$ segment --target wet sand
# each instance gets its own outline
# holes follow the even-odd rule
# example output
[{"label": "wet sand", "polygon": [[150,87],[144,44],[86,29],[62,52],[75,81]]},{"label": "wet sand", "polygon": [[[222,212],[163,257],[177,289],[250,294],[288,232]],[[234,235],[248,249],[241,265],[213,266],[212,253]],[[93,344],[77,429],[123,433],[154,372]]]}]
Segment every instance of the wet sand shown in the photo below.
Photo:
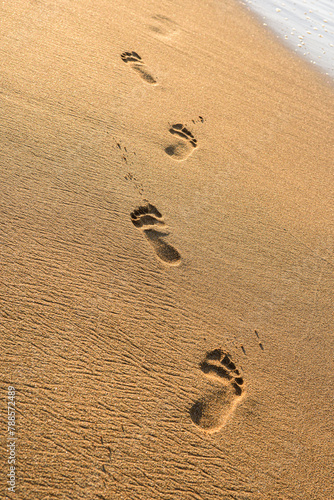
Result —
[{"label": "wet sand", "polygon": [[333,5],[331,0],[293,0],[245,0],[245,3],[252,11],[257,13],[259,20],[263,26],[267,26],[274,31],[284,44],[315,67],[313,69],[321,70],[325,74],[334,77],[334,12],[332,9]]},{"label": "wet sand", "polygon": [[19,2],[3,6],[1,40],[1,215],[3,242],[1,253],[2,366],[1,389],[4,399],[9,385],[16,388],[17,433],[16,494],[7,492],[8,499],[200,500],[329,499],[334,495],[331,473],[332,380],[333,374],[333,86],[280,44],[242,6],[232,2],[162,2],[138,0],[135,6],[127,1]]}]

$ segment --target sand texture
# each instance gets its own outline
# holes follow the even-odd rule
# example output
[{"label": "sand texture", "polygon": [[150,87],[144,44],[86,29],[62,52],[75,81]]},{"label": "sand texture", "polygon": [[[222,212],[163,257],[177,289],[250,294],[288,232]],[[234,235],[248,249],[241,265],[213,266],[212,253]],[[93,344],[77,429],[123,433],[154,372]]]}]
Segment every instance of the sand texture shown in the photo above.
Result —
[{"label": "sand texture", "polygon": [[[18,0],[1,4],[0,140],[1,196],[1,407],[2,449],[0,497],[18,500],[325,500],[334,499],[332,476],[333,440],[333,152],[334,86],[286,49],[235,1],[105,0]],[[15,495],[6,491],[7,458],[6,395],[9,384],[16,389],[17,474]]]}]

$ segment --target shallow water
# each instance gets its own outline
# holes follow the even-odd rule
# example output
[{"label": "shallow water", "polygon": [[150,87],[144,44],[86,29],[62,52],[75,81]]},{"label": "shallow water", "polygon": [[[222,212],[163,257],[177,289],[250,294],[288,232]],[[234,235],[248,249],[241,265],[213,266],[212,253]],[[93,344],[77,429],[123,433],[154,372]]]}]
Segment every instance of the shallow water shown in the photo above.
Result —
[{"label": "shallow water", "polygon": [[263,19],[263,24],[268,26],[282,38],[296,53],[304,58],[332,77],[334,77],[334,0],[244,0],[245,5],[247,5]]}]

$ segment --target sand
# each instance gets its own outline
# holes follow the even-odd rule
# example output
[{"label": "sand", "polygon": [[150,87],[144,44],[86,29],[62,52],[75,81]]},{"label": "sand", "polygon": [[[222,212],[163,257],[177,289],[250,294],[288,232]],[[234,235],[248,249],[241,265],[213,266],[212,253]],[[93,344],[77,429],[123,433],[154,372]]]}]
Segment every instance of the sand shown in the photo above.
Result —
[{"label": "sand", "polygon": [[[284,48],[242,6],[232,1],[146,1],[64,0],[50,2],[19,0],[2,5],[0,42],[1,52],[1,285],[2,334],[1,421],[4,429],[1,496],[9,499],[196,500],[310,500],[334,498],[332,478],[333,380],[333,83]],[[7,491],[7,386],[16,387],[16,433],[15,494]]]}]

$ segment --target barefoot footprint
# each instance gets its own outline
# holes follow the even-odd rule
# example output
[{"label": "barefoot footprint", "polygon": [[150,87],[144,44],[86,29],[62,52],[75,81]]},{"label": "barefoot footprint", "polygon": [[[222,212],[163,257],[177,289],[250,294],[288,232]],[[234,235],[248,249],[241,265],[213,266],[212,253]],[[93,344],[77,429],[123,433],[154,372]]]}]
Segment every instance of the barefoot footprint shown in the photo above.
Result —
[{"label": "barefoot footprint", "polygon": [[160,230],[153,229],[154,226],[161,227],[167,227],[163,219],[161,214],[156,207],[149,203],[146,205],[138,208],[131,213],[131,219],[133,224],[138,228],[142,230],[145,236],[154,249],[158,258],[167,264],[176,266],[180,264],[181,257],[178,251],[172,246],[164,241],[163,237],[167,236],[169,233],[158,231]]},{"label": "barefoot footprint", "polygon": [[245,395],[244,386],[244,382],[241,374],[232,360],[229,354],[219,349],[208,352],[205,359],[200,365],[200,369],[206,376],[219,384],[215,391],[195,403],[190,410],[190,416],[195,425],[205,432],[212,433],[221,430],[234,412],[237,406]]},{"label": "barefoot footprint", "polygon": [[121,54],[121,58],[124,62],[129,64],[132,68],[145,82],[154,85],[158,84],[157,83],[156,79],[153,77],[141,58],[136,52],[132,51],[133,52],[125,52]]},{"label": "barefoot footprint", "polygon": [[156,14],[151,17],[152,24],[148,28],[155,33],[159,38],[164,39],[169,39],[180,31],[176,23],[171,19],[164,15]]},{"label": "barefoot footprint", "polygon": [[175,160],[180,161],[185,160],[192,152],[197,146],[197,141],[191,132],[182,124],[178,123],[171,126],[169,132],[173,135],[175,135],[177,140],[172,144],[165,148],[166,154],[170,156]]}]

